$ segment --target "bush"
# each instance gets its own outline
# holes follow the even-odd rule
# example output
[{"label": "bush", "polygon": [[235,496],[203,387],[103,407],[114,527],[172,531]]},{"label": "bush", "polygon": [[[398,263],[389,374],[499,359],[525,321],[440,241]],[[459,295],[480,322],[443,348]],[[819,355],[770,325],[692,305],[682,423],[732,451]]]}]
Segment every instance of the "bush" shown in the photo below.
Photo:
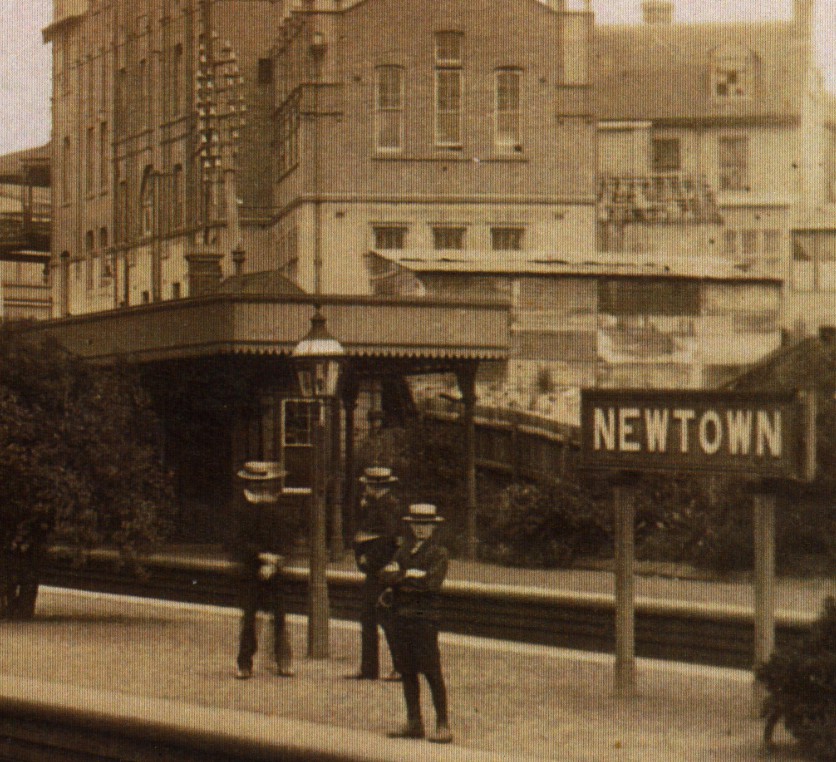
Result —
[{"label": "bush", "polygon": [[390,467],[400,480],[393,491],[404,507],[415,502],[427,502],[435,504],[447,521],[444,527],[445,542],[453,553],[460,552],[463,535],[466,495],[464,451],[461,445],[461,429],[418,418],[410,421],[402,428],[387,428],[361,442],[357,450],[358,476],[364,467],[374,464]]},{"label": "bush", "polygon": [[116,545],[128,561],[159,542],[168,528],[171,509],[171,483],[157,453],[158,430],[147,398],[134,371],[127,367],[99,368],[68,354],[55,341],[30,339],[7,324],[0,327],[0,618],[32,618],[40,570],[48,544],[59,541],[78,550],[108,544]]},{"label": "bush", "polygon": [[578,485],[563,482],[555,484],[510,485],[500,493],[497,504],[482,511],[480,515],[481,553],[486,559],[509,565],[549,567],[569,567],[578,554],[595,555],[609,545],[609,533],[606,527],[605,518],[597,504]]},{"label": "bush", "polygon": [[767,720],[764,739],[769,743],[774,725],[782,719],[786,728],[796,738],[805,757],[814,760],[836,760],[836,598],[830,596],[825,600],[823,612],[806,637],[797,645],[777,651],[757,672],[757,678],[766,685],[769,693],[764,705],[764,715]]}]

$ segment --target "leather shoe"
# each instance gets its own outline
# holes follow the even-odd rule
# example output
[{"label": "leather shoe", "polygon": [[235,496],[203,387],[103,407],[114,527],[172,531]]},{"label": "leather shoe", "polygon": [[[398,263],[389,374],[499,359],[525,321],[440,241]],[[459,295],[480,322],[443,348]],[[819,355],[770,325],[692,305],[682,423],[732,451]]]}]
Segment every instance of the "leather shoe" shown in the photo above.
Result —
[{"label": "leather shoe", "polygon": [[382,678],[384,681],[391,682],[400,682],[402,679],[401,675],[396,671],[392,670],[389,674]]},{"label": "leather shoe", "polygon": [[244,680],[252,678],[252,667],[240,667],[240,666],[236,668],[235,674],[235,678],[239,680]]},{"label": "leather shoe", "polygon": [[295,671],[290,664],[282,664],[277,666],[276,670],[276,674],[280,677],[284,677],[288,678],[293,677],[296,675]]},{"label": "leather shoe", "polygon": [[387,733],[388,738],[397,738],[420,739],[425,737],[424,729],[422,725],[414,724],[408,724],[397,730]]},{"label": "leather shoe", "polygon": [[438,724],[435,733],[429,736],[428,741],[435,743],[444,744],[451,743],[453,739],[452,732],[447,724]]}]

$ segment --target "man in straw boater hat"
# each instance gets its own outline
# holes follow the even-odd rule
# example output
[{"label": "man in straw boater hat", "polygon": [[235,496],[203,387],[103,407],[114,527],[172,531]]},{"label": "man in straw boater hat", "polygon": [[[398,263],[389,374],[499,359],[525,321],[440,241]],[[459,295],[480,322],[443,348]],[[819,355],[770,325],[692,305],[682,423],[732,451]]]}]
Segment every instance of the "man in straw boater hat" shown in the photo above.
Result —
[{"label": "man in straw boater hat", "polygon": [[412,537],[399,548],[392,561],[381,570],[380,579],[388,586],[380,596],[380,605],[391,611],[391,637],[395,667],[401,675],[407,714],[406,725],[388,735],[403,738],[424,738],[424,728],[421,714],[419,674],[423,673],[429,685],[436,716],[436,731],[428,739],[437,743],[450,743],[453,737],[449,725],[446,688],[441,668],[438,638],[440,614],[439,593],[448,569],[448,552],[435,535],[438,526],[443,520],[433,504],[410,504],[408,513],[403,519],[410,527]]},{"label": "man in straw boater hat", "polygon": [[278,504],[286,472],[279,461],[247,461],[237,474],[242,486],[242,499],[236,505],[233,542],[233,556],[238,568],[240,603],[242,614],[236,668],[236,679],[247,679],[252,676],[253,660],[257,647],[256,619],[259,609],[267,612],[272,616],[273,634],[273,649],[278,676],[293,677],[291,648],[285,624],[285,603],[280,571],[284,563],[286,550],[292,545],[293,538],[288,531],[288,518]]},{"label": "man in straw boater hat", "polygon": [[[376,604],[384,586],[378,576],[381,569],[392,560],[398,546],[398,534],[400,519],[400,503],[390,490],[398,480],[389,467],[372,466],[365,469],[359,480],[364,486],[364,493],[360,502],[358,528],[353,540],[353,545],[357,567],[365,575],[362,590],[361,631],[361,664],[359,672],[348,676],[353,679],[377,679],[379,675],[379,642],[378,623],[382,624],[388,641],[388,621],[380,615]],[[397,673],[393,672],[386,679],[399,680]]]}]

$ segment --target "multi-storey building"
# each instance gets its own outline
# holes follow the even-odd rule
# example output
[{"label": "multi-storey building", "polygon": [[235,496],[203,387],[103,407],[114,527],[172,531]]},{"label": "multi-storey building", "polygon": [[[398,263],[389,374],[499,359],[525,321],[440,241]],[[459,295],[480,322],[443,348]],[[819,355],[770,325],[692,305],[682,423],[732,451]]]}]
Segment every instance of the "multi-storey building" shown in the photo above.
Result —
[{"label": "multi-storey building", "polygon": [[282,23],[274,58],[276,83],[273,245],[286,272],[310,290],[365,292],[370,286],[363,256],[369,250],[505,251],[534,250],[593,251],[595,128],[590,109],[588,47],[592,26],[591,13],[566,11],[562,0],[503,3],[484,0],[429,1],[375,0],[368,2],[323,3],[292,8]]},{"label": "multi-storey building", "polygon": [[[692,30],[666,24],[601,31],[597,44],[598,115],[593,104],[592,13],[562,0],[426,0],[283,0],[60,0],[46,36],[55,44],[54,103],[55,228],[52,265],[55,314],[76,314],[193,296],[227,277],[224,293],[244,283],[277,293],[497,298],[512,304],[513,352],[494,380],[523,390],[597,385],[710,386],[779,344],[778,279],[773,268],[742,272],[719,260],[735,229],[741,247],[750,245],[751,228],[760,247],[788,248],[788,199],[768,200],[772,181],[757,174],[753,187],[730,189],[724,183],[752,182],[747,164],[724,181],[704,164],[726,138],[768,142],[796,127],[796,117],[783,115],[798,99],[765,97],[767,34],[773,69],[781,51],[796,82],[800,22],[769,25],[748,42],[758,60],[746,92],[725,102],[719,55],[682,68],[683,85],[705,84],[705,94],[668,103],[641,66],[660,73],[670,62],[651,56],[659,39],[674,32],[694,45]],[[719,41],[729,37],[725,25],[706,26]],[[596,236],[620,257],[596,254]],[[654,253],[653,259],[629,257],[630,252]],[[700,264],[682,257],[699,252]],[[640,181],[655,167],[658,178]]]},{"label": "multi-storey building", "polygon": [[595,126],[591,116],[588,59],[592,14],[566,11],[564,0],[409,2],[405,0],[56,0],[54,22],[44,33],[54,46],[53,155],[56,188],[53,251],[55,314],[75,314],[197,294],[206,282],[239,272],[278,270],[308,292],[361,293],[371,290],[363,256],[370,247],[494,250],[593,248]]},{"label": "multi-storey building", "polygon": [[272,88],[261,74],[268,64],[277,3],[264,0],[55,0],[54,21],[43,33],[53,45],[53,111],[54,223],[52,277],[56,315],[74,314],[181,297],[199,292],[203,280],[234,272],[231,251],[252,248],[249,238],[269,205],[269,165]]},{"label": "multi-storey building", "polygon": [[[604,248],[640,251],[668,249],[679,244],[683,253],[723,256],[752,271],[778,276],[786,281],[784,323],[789,325],[806,306],[794,294],[798,276],[792,268],[790,235],[800,219],[809,218],[809,210],[830,203],[836,177],[828,152],[832,147],[832,129],[825,113],[828,100],[816,62],[813,30],[814,0],[793,0],[791,18],[783,20],[704,23],[673,23],[674,3],[669,0],[645,0],[643,24],[602,26],[596,29],[594,64],[599,134],[599,172],[609,201],[619,187],[627,209],[605,209],[599,220],[599,232]],[[720,215],[713,225],[688,202],[695,194],[681,190],[686,186],[707,188]],[[673,200],[676,241],[670,239],[666,205],[646,192],[663,186],[676,187],[680,197]],[[658,223],[653,235],[648,234],[646,220]]]}]

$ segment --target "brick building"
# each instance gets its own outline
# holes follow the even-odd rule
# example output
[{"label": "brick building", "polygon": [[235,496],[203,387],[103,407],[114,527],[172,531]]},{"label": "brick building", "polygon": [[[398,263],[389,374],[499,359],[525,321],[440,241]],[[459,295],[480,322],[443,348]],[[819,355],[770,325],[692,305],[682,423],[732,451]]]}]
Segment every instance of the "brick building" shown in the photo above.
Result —
[{"label": "brick building", "polygon": [[565,10],[563,0],[425,2],[312,0],[55,0],[55,20],[44,32],[54,49],[53,149],[56,191],[52,266],[55,315],[75,314],[193,295],[232,273],[278,270],[307,292],[369,293],[363,256],[370,247],[493,250],[593,248],[595,127],[591,117],[588,57],[592,15]]},{"label": "brick building", "polygon": [[269,198],[272,88],[259,78],[259,62],[269,58],[276,4],[267,0],[55,0],[54,21],[43,33],[53,46],[53,133],[54,201],[52,278],[55,315],[78,314],[198,294],[207,278],[215,280],[234,271],[231,250],[258,247],[249,238],[265,238],[260,227]]},{"label": "brick building", "polygon": [[[53,153],[55,196],[52,278],[55,316],[90,313],[199,295],[209,289],[228,294],[245,282],[276,294],[295,293],[510,301],[513,336],[512,358],[491,379],[528,391],[548,383],[561,389],[589,385],[713,385],[779,343],[780,280],[772,268],[744,272],[717,261],[738,227],[736,247],[750,246],[750,225],[761,248],[788,250],[788,198],[772,199],[778,170],[771,169],[747,189],[726,189],[750,171],[748,162],[723,181],[705,165],[724,139],[752,141],[761,153],[805,122],[798,86],[806,55],[799,23],[776,22],[749,34],[743,26],[705,25],[720,44],[730,36],[749,45],[758,61],[743,97],[718,95],[732,65],[699,52],[691,29],[666,23],[598,31],[592,67],[593,19],[587,4],[553,0],[134,0],[56,0],[55,21],[44,33],[55,47]],[[645,217],[632,219],[616,259],[596,255],[596,240],[633,209],[640,184]],[[670,70],[673,83],[700,91],[700,97],[650,87],[669,64],[676,42],[689,64]],[[760,97],[773,71],[781,73],[785,95]],[[661,180],[644,186],[635,179],[651,174],[654,149]],[[696,252],[704,264],[688,263],[681,255]]]}]

